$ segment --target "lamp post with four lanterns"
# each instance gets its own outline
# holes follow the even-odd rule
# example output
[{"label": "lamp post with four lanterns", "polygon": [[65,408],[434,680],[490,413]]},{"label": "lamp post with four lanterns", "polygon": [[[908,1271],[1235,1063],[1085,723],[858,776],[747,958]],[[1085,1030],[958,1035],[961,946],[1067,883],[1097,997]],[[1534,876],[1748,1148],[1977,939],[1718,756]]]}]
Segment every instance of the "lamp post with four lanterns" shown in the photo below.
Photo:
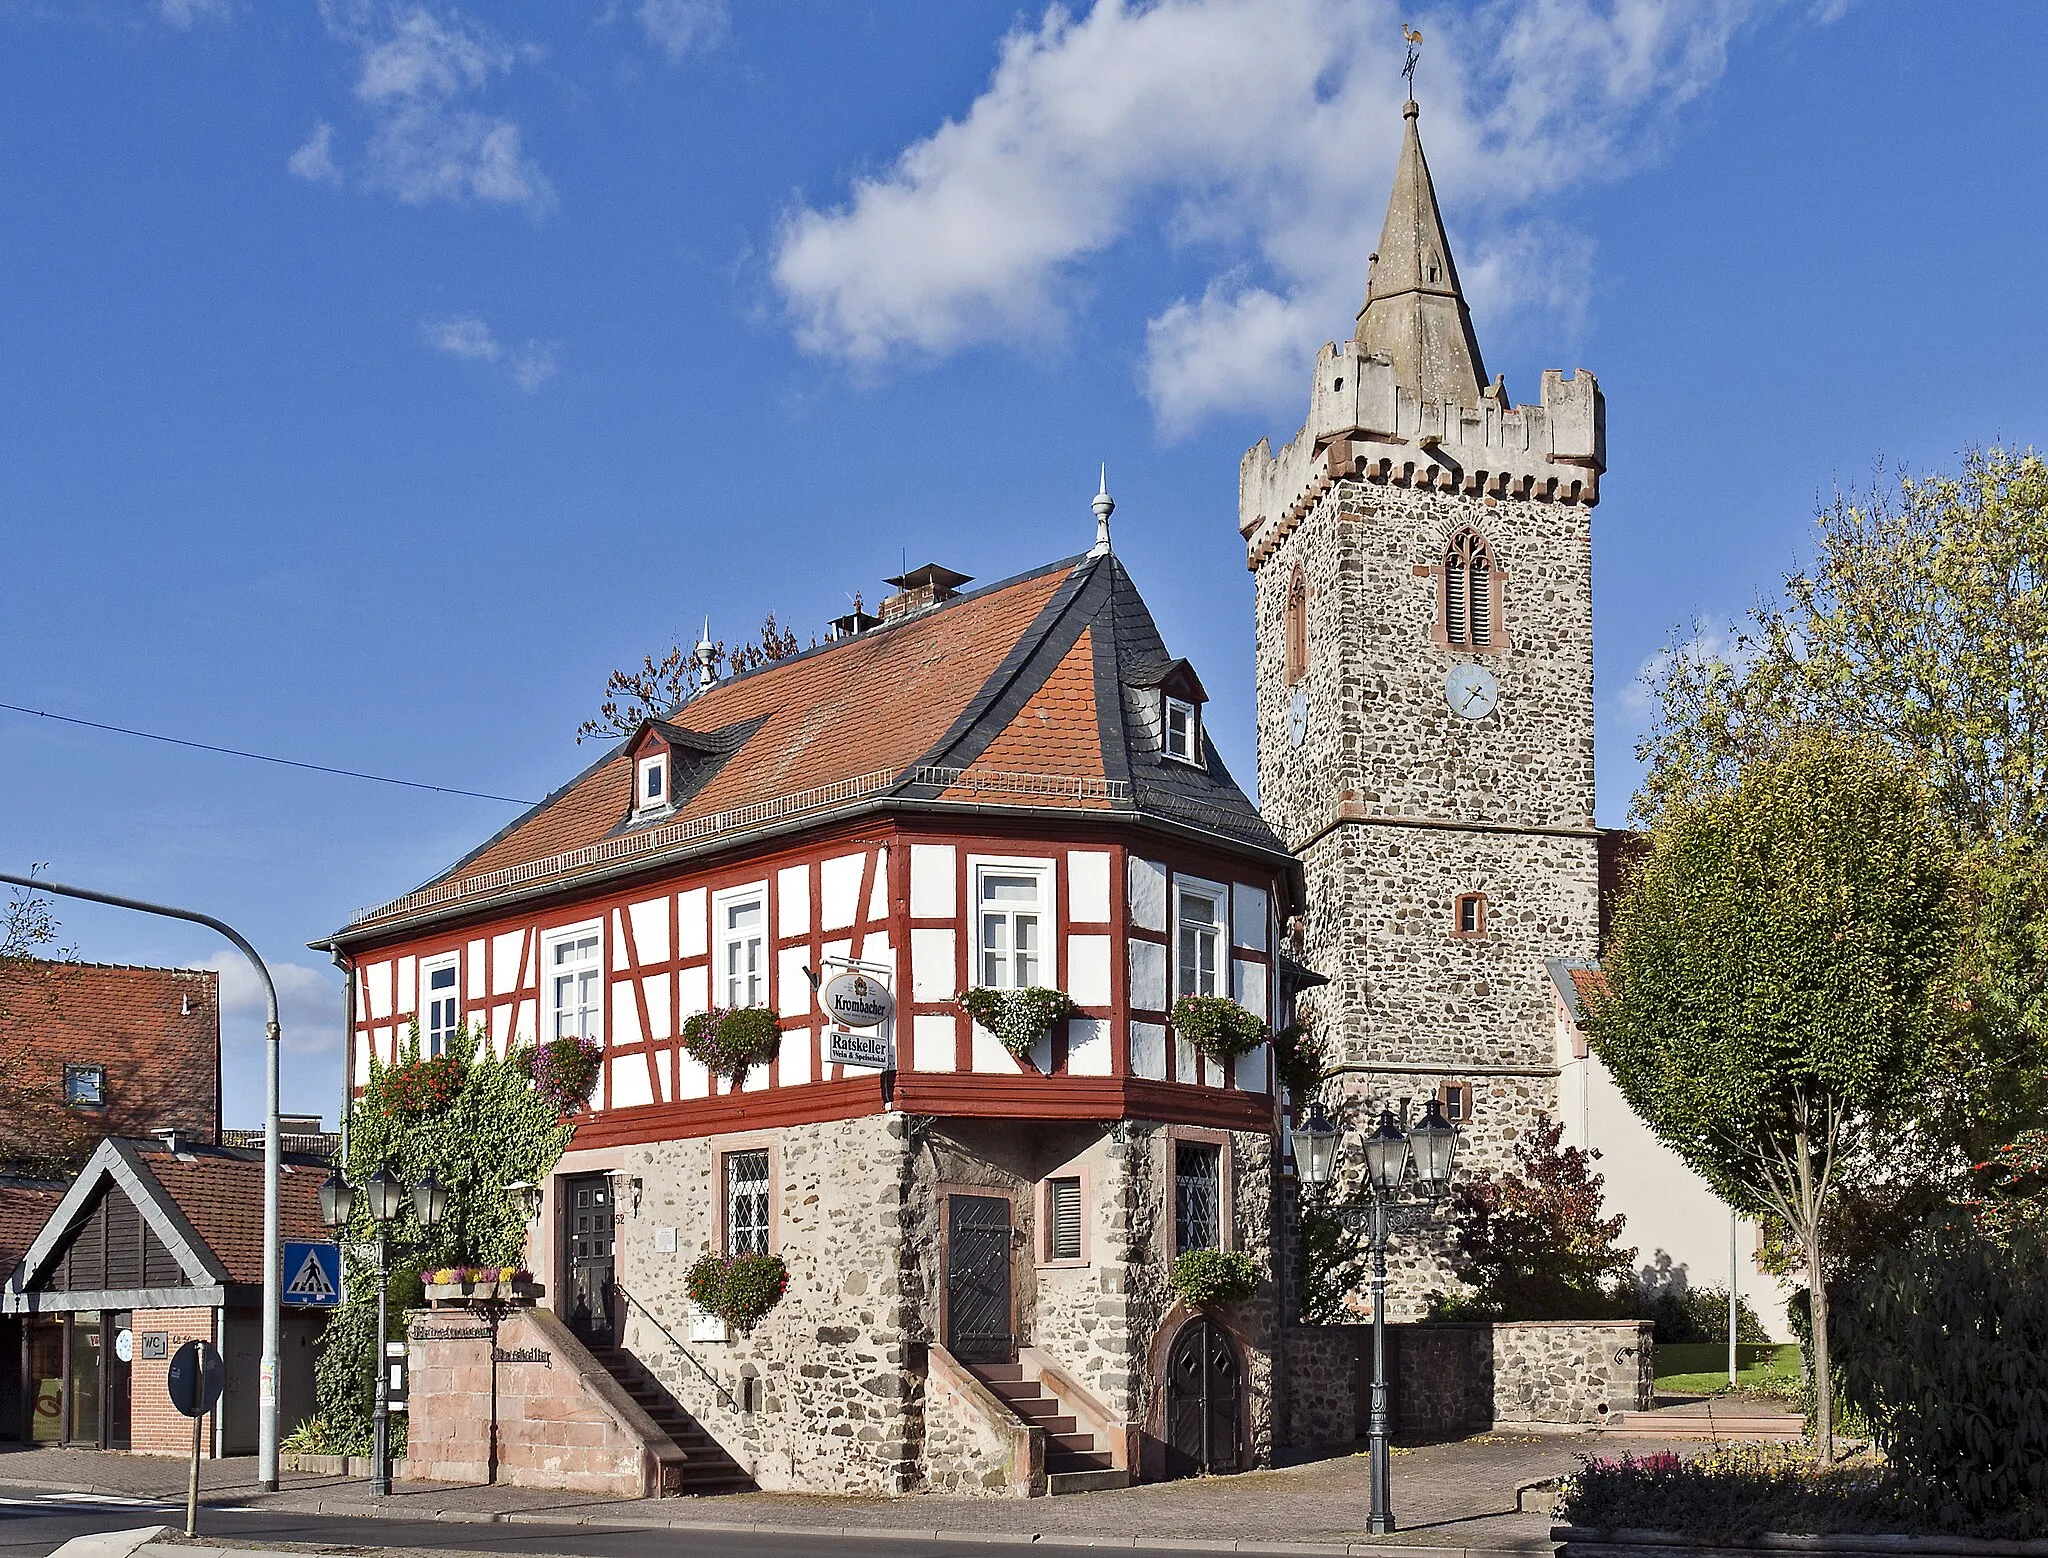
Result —
[{"label": "lamp post with four lanterns", "polygon": [[[1451,1181],[1458,1140],[1457,1129],[1443,1118],[1438,1100],[1430,1099],[1422,1123],[1407,1129],[1391,1109],[1383,1109],[1377,1127],[1363,1138],[1366,1179],[1371,1192],[1370,1241],[1373,1302],[1373,1375],[1370,1400],[1371,1505],[1368,1530],[1375,1535],[1397,1530],[1390,1499],[1390,1420],[1385,1346],[1386,1258],[1395,1198],[1412,1179],[1433,1208]],[[1329,1183],[1336,1171],[1341,1132],[1316,1100],[1307,1123],[1292,1131],[1297,1166],[1304,1182],[1315,1186]]]},{"label": "lamp post with four lanterns", "polygon": [[373,1496],[388,1496],[391,1490],[389,1425],[388,1286],[390,1276],[388,1226],[398,1215],[409,1192],[420,1228],[432,1230],[446,1213],[450,1193],[431,1169],[409,1191],[387,1167],[380,1166],[357,1192],[337,1168],[319,1190],[323,1219],[339,1233],[351,1220],[357,1195],[361,1193],[376,1231],[373,1259],[378,1286],[374,1408],[373,1466],[370,1490]]}]

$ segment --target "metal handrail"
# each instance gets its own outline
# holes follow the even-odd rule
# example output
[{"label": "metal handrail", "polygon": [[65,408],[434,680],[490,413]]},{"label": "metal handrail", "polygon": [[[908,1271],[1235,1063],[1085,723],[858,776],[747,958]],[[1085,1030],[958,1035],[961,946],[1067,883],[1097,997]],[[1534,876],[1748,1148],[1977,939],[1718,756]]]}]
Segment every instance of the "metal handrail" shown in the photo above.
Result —
[{"label": "metal handrail", "polygon": [[640,1301],[614,1279],[609,1286],[652,1324],[722,1398],[729,1410],[737,1414],[743,1411],[740,1404],[720,1382],[644,1303]]}]

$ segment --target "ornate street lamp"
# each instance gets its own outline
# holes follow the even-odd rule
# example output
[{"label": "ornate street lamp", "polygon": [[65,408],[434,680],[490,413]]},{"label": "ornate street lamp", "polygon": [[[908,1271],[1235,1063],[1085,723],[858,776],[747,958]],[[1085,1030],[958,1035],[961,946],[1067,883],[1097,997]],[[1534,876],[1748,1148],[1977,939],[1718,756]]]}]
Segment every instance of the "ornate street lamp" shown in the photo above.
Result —
[{"label": "ornate street lamp", "polygon": [[[1391,1203],[1411,1177],[1435,1204],[1451,1182],[1458,1134],[1432,1098],[1419,1125],[1405,1132],[1392,1110],[1383,1110],[1376,1128],[1364,1138],[1366,1178],[1372,1194],[1371,1233],[1374,1365],[1370,1399],[1371,1504],[1367,1529],[1374,1535],[1396,1531],[1390,1496],[1390,1421],[1385,1345],[1385,1311]],[[1297,1164],[1305,1184],[1327,1185],[1335,1172],[1339,1132],[1316,1102],[1307,1125],[1295,1130]]]},{"label": "ornate street lamp", "polygon": [[412,1196],[416,1217],[423,1229],[431,1229],[439,1223],[447,1210],[449,1193],[430,1167],[423,1178],[413,1187]]},{"label": "ornate street lamp", "polygon": [[346,1228],[352,1216],[355,1192],[337,1167],[320,1187],[319,1198],[323,1219],[337,1233]]},{"label": "ornate street lamp", "polygon": [[521,1214],[523,1223],[531,1225],[538,1219],[543,1201],[543,1188],[534,1182],[521,1180],[504,1185],[504,1191]]},{"label": "ornate street lamp", "polygon": [[369,1178],[363,1188],[368,1212],[375,1223],[381,1228],[397,1217],[406,1189],[387,1167],[381,1166]]}]

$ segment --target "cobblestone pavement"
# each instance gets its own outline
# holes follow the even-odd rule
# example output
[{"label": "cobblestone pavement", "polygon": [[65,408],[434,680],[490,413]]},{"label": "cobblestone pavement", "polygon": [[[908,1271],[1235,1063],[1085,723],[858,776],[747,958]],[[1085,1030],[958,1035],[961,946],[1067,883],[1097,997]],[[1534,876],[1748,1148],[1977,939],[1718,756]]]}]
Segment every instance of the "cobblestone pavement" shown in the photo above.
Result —
[{"label": "cobblestone pavement", "polygon": [[[202,1480],[210,1502],[235,1502],[336,1515],[801,1531],[948,1535],[1115,1544],[1339,1543],[1364,1540],[1369,1494],[1369,1459],[1361,1452],[1255,1472],[1050,1499],[856,1498],[764,1493],[704,1499],[625,1501],[518,1488],[401,1484],[388,1500],[371,1500],[362,1480],[288,1475],[278,1494],[256,1493],[253,1457],[205,1463]],[[1698,1444],[1605,1434],[1551,1437],[1491,1436],[1395,1450],[1392,1497],[1402,1529],[1393,1542],[1448,1548],[1549,1550],[1547,1514],[1516,1512],[1517,1486],[1572,1470],[1580,1454],[1616,1455],[1663,1449],[1698,1450]],[[0,1453],[0,1483],[162,1496],[182,1494],[184,1466],[172,1459],[43,1449]]]}]

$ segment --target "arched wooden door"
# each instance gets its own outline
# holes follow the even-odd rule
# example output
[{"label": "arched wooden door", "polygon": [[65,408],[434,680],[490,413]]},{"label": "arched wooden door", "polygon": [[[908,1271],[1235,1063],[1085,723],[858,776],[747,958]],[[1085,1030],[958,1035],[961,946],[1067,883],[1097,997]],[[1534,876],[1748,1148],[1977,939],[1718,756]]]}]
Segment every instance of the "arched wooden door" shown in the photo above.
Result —
[{"label": "arched wooden door", "polygon": [[1167,1475],[1172,1478],[1240,1470],[1242,1377],[1237,1355],[1224,1329],[1206,1316],[1199,1316],[1186,1323],[1176,1337],[1169,1354],[1167,1378]]}]

